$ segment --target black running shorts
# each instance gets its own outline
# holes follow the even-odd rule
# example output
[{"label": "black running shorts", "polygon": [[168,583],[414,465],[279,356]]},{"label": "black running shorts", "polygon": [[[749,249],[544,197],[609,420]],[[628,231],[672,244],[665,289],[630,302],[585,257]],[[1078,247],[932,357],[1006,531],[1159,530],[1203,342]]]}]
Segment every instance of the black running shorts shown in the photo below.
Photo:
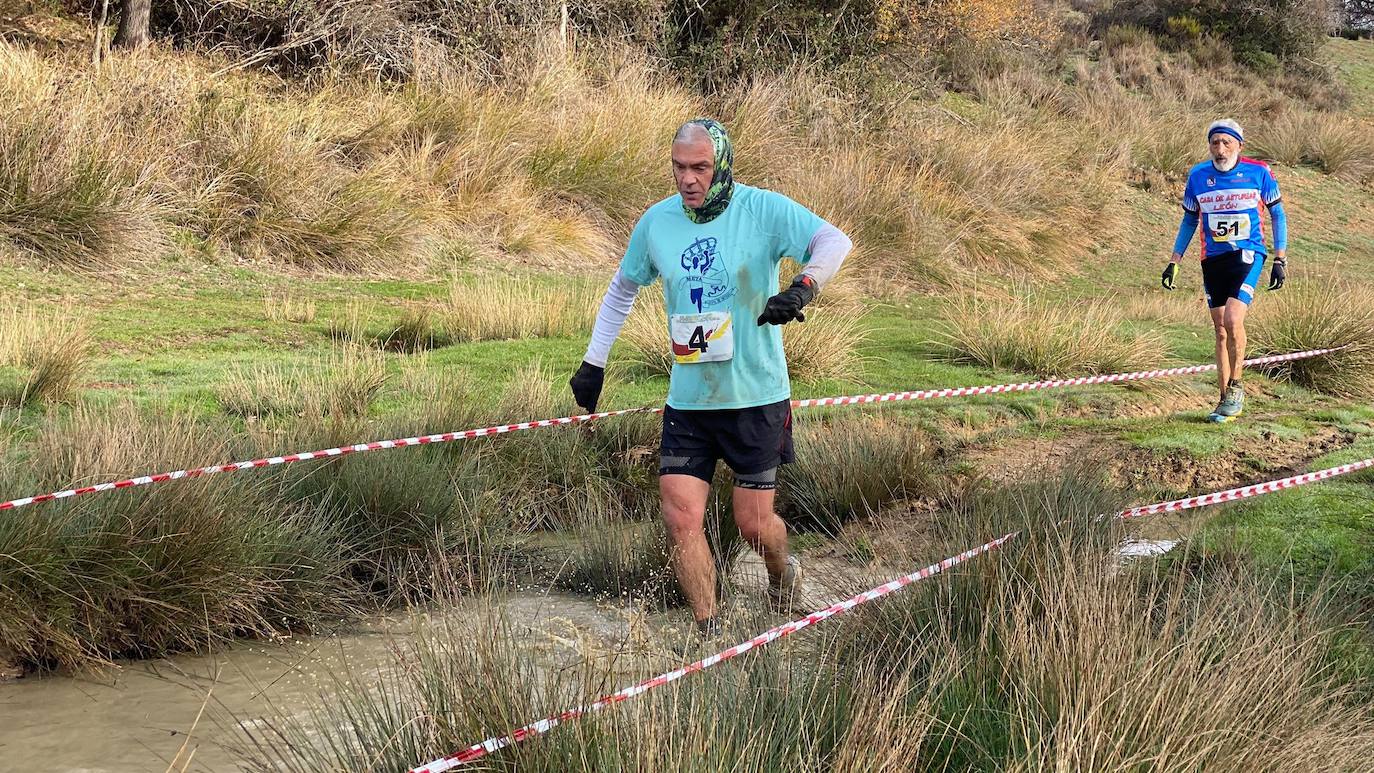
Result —
[{"label": "black running shorts", "polygon": [[751,475],[767,471],[794,460],[791,404],[789,399],[768,405],[737,409],[679,411],[669,406],[664,409],[659,475],[686,474],[711,482],[717,461],[722,460],[738,475]]},{"label": "black running shorts", "polygon": [[1248,305],[1252,302],[1261,273],[1265,258],[1264,254],[1249,250],[1237,250],[1230,252],[1211,256],[1202,261],[1203,284],[1209,308],[1222,308],[1230,298],[1235,298]]}]

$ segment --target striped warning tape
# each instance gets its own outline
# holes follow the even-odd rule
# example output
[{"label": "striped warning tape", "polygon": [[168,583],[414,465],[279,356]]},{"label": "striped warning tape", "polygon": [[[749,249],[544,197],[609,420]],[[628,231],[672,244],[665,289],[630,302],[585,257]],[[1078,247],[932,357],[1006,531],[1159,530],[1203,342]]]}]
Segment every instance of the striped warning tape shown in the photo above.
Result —
[{"label": "striped warning tape", "polygon": [[[570,709],[524,726],[504,736],[494,736],[454,754],[412,769],[409,773],[439,773],[462,765],[519,742],[548,732],[564,722],[607,709],[650,690],[713,666],[866,603],[902,589],[997,548],[1018,536],[1022,532],[1017,531],[889,582],[796,620],[774,627],[742,643],[711,656],[628,687],[581,707]],[[1374,467],[1374,457],[1322,470],[1220,492],[1127,509],[1115,514],[1123,519],[1224,503],[1275,492]]]},{"label": "striped warning tape", "polygon": [[452,755],[413,769],[410,773],[436,773],[454,768],[531,737],[546,733],[564,722],[606,709],[650,690],[711,667],[873,600],[940,573],[950,568],[996,548],[1015,537],[1017,533],[1010,533],[976,548],[964,552],[790,622],[775,627],[721,652],[623,689],[584,706],[568,710],[522,727],[505,736],[493,737]]},{"label": "striped warning tape", "polygon": [[[866,403],[944,398],[1029,391],[1098,384],[1128,382],[1201,373],[1216,370],[1216,364],[1209,364],[1155,370],[1009,384],[977,386],[866,395],[794,400],[794,406],[799,408]],[[1244,365],[1253,367],[1314,357],[1330,353],[1346,347],[1335,347],[1275,355],[1245,360]]]},{"label": "striped warning tape", "polygon": [[1218,492],[1164,502],[1129,509],[1117,514],[1123,518],[1131,518],[1189,509],[1228,502],[1283,490],[1374,467],[1374,458],[1371,458],[1321,470],[1292,476],[1277,480],[1240,487]]},{"label": "striped warning tape", "polygon": [[[0,511],[61,499],[182,479],[267,467],[308,460],[330,458],[392,448],[437,444],[539,428],[583,423],[604,418],[643,412],[659,413],[663,409],[642,407],[614,411],[508,424],[477,429],[364,443],[326,449],[141,476],[0,502]],[[792,402],[798,408],[931,399],[1026,391],[1141,380],[1199,373],[1215,370],[1217,365],[1211,364],[1068,379],[878,394],[805,399]],[[1328,348],[1258,358],[1244,361],[1247,366],[1265,365],[1319,356],[1337,350]]]}]

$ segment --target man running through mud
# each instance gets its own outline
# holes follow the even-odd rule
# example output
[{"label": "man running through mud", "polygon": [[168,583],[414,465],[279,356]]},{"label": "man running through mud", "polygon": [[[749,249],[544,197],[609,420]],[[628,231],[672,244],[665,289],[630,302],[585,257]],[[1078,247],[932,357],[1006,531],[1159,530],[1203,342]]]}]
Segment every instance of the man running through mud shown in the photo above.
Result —
[{"label": "man running through mud", "polygon": [[1266,251],[1260,206],[1267,208],[1273,220],[1274,261],[1270,271],[1269,291],[1281,289],[1286,279],[1287,224],[1277,182],[1267,164],[1241,156],[1244,140],[1240,125],[1232,119],[1221,119],[1208,126],[1207,135],[1211,158],[1191,168],[1181,202],[1184,212],[1171,258],[1162,275],[1162,286],[1173,291],[1180,261],[1200,221],[1203,225],[1201,264],[1204,290],[1215,333],[1220,400],[1208,420],[1216,422],[1232,421],[1243,413],[1244,397],[1241,381],[1246,342],[1244,320],[1262,272]]},{"label": "man running through mud", "polygon": [[[681,126],[672,142],[671,163],[678,194],[652,205],[634,226],[625,255],[603,298],[585,359],[569,383],[579,406],[595,413],[608,357],[640,288],[662,278],[674,365],[662,425],[660,484],[662,514],[673,549],[674,569],[703,637],[719,633],[715,568],[704,530],[705,510],[717,461],[724,460],[734,473],[733,516],[742,536],[763,558],[769,575],[770,599],[776,608],[787,608],[801,587],[800,563],[788,550],[787,527],[773,510],[778,467],[793,460],[790,388],[780,325],[805,319],[803,310],[837,271],[853,244],[841,231],[784,195],[733,181],[733,149],[724,127],[710,119],[696,119]],[[779,262],[788,255],[805,266],[785,290],[777,293]]]}]

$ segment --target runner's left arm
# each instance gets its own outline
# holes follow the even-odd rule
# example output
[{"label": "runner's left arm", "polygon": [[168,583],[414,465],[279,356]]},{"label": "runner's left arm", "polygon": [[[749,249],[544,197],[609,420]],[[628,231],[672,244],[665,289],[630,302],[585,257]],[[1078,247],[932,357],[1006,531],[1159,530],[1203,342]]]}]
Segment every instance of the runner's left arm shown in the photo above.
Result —
[{"label": "runner's left arm", "polygon": [[1288,228],[1286,214],[1281,201],[1277,200],[1267,206],[1272,219],[1275,257],[1279,259],[1285,259],[1288,239]]},{"label": "runner's left arm", "polygon": [[852,251],[853,245],[852,240],[837,227],[823,220],[821,225],[811,237],[807,249],[810,259],[805,263],[801,274],[810,277],[818,291],[835,276],[848,254]]},{"label": "runner's left arm", "polygon": [[1262,199],[1269,211],[1273,222],[1273,232],[1275,257],[1279,260],[1285,260],[1288,239],[1286,214],[1282,205],[1282,196],[1277,180],[1271,169],[1266,165],[1263,172],[1260,191]]},{"label": "runner's left arm", "polygon": [[1272,291],[1282,288],[1286,281],[1286,256],[1288,237],[1287,217],[1281,199],[1281,193],[1272,171],[1266,167],[1261,194],[1272,219],[1274,246],[1274,259],[1270,267],[1270,281],[1267,289]]},{"label": "runner's left arm", "polygon": [[807,243],[802,272],[794,278],[788,288],[768,299],[757,323],[780,325],[794,320],[806,321],[802,308],[813,300],[823,286],[833,278],[853,246],[852,242],[840,229],[816,217],[820,224]]},{"label": "runner's left arm", "polygon": [[758,319],[758,324],[782,325],[794,320],[806,321],[802,308],[815,299],[821,288],[833,278],[853,246],[852,241],[841,231],[807,208],[779,193],[768,192],[763,206],[766,210],[763,222],[768,223],[775,241],[777,259],[787,256],[797,257],[803,268],[786,289],[768,298]]}]

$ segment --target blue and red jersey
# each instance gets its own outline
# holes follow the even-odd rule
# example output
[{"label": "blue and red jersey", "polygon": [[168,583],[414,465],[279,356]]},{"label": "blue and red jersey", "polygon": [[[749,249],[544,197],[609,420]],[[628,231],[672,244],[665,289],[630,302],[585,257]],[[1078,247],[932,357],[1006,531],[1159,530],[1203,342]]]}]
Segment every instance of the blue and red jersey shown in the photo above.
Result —
[{"label": "blue and red jersey", "polygon": [[1262,208],[1270,211],[1274,219],[1274,247],[1279,250],[1286,250],[1286,222],[1280,203],[1281,196],[1278,183],[1266,162],[1242,157],[1230,171],[1218,171],[1211,160],[1195,165],[1190,171],[1182,199],[1185,215],[1174,251],[1183,254],[1198,222],[1202,225],[1203,258],[1240,250],[1249,250],[1262,255],[1266,253]]}]

